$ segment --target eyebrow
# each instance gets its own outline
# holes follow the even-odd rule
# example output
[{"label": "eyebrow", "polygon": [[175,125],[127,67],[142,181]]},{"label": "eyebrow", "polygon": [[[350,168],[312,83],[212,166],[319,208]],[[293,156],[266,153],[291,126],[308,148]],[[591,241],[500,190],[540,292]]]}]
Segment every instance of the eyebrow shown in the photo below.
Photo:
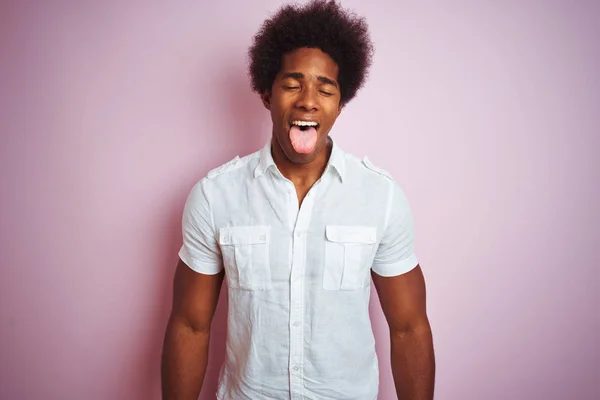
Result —
[{"label": "eyebrow", "polygon": [[[295,72],[292,72],[288,73],[284,73],[281,78],[291,78],[299,80],[304,79],[304,75],[301,73]],[[337,88],[338,88],[338,85],[336,81],[326,77],[322,76],[318,76],[317,78],[320,82],[331,85]]]}]

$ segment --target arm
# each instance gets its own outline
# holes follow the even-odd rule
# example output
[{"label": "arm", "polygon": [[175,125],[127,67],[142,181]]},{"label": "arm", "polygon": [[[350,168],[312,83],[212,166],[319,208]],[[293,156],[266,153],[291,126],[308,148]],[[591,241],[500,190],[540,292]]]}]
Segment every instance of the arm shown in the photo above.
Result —
[{"label": "arm", "polygon": [[426,298],[425,283],[421,269],[418,265],[407,273],[391,277],[384,277],[373,272],[372,276],[374,284],[378,293],[382,308],[390,329],[391,355],[391,364],[398,400],[433,400],[435,369],[435,363],[431,329],[426,312]]},{"label": "arm", "polygon": [[195,272],[180,260],[175,272],[172,310],[166,331],[163,348],[161,373],[162,383],[162,398],[172,400],[197,399],[201,390],[207,365],[211,323],[217,304],[224,274],[223,270],[214,276]]},{"label": "arm", "polygon": [[201,180],[191,191],[184,208],[182,222],[183,244],[179,252],[180,260],[176,268],[173,291],[173,305],[164,340],[161,372],[163,400],[196,400],[201,390],[207,364],[211,322],[217,304],[224,275],[221,256],[209,200],[206,180]]}]

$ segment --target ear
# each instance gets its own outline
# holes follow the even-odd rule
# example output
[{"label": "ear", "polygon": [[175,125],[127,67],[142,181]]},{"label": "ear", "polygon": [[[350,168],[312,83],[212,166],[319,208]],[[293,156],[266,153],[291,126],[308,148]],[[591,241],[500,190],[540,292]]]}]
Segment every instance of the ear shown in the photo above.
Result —
[{"label": "ear", "polygon": [[264,106],[267,110],[270,110],[271,96],[271,95],[270,91],[266,90],[260,95],[260,96]]},{"label": "ear", "polygon": [[340,113],[341,115],[342,110],[345,105],[340,102],[340,104],[339,104],[336,118],[339,117]]}]

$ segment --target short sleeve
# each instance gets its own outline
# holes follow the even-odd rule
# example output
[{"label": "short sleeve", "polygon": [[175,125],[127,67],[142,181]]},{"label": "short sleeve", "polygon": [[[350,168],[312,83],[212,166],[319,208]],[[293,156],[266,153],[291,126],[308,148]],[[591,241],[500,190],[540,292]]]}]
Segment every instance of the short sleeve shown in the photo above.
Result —
[{"label": "short sleeve", "polygon": [[373,263],[372,270],[379,275],[388,277],[403,274],[413,269],[418,263],[414,248],[414,222],[412,212],[407,198],[402,190],[395,182],[390,189],[386,221],[383,236],[378,247]]},{"label": "short sleeve", "polygon": [[203,180],[195,185],[188,196],[183,213],[182,224],[183,244],[179,252],[180,259],[193,270],[200,273],[211,275],[219,273],[223,268],[220,250],[218,245],[209,202],[207,197],[205,185],[207,181]]}]

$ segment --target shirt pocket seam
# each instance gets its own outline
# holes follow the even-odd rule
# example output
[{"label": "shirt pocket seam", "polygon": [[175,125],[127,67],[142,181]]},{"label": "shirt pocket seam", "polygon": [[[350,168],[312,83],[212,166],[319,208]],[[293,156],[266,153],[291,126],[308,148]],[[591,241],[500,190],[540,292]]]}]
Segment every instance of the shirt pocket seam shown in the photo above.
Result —
[{"label": "shirt pocket seam", "polygon": [[258,290],[267,290],[271,288],[270,253],[270,226],[237,226],[220,228],[218,242],[221,248],[228,286],[228,288],[253,291]]},{"label": "shirt pocket seam", "polygon": [[373,247],[377,241],[377,231],[375,227],[369,226],[345,226],[327,225],[325,228],[326,232],[325,255],[324,260],[325,262],[322,286],[324,290],[355,290],[367,287],[369,282],[366,270],[367,257],[372,255]]}]

